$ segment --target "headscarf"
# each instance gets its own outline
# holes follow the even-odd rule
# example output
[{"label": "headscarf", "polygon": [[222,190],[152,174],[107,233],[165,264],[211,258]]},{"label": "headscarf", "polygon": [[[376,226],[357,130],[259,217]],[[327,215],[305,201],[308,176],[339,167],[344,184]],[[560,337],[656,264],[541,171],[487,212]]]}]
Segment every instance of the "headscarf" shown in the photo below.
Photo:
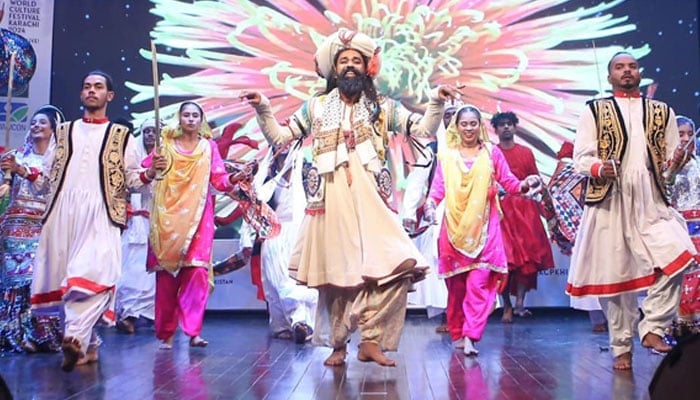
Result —
[{"label": "headscarf", "polygon": [[473,105],[468,104],[460,107],[452,117],[451,121],[446,130],[446,135],[447,147],[451,149],[459,149],[462,141],[457,125],[457,117],[463,112],[468,109],[469,111],[476,112],[480,119],[480,132],[478,140],[482,144],[489,143],[491,142],[487,132],[485,124],[481,120],[481,113],[479,109]]},{"label": "headscarf", "polygon": [[490,209],[490,198],[496,194],[493,179],[493,164],[490,154],[490,142],[484,124],[480,122],[480,141],[483,145],[470,168],[466,167],[460,153],[461,141],[457,126],[457,116],[467,107],[482,115],[476,107],[468,105],[460,108],[453,117],[447,129],[446,135],[448,144],[448,149],[439,155],[444,178],[446,207],[445,216],[446,227],[450,242],[457,251],[471,258],[476,258],[484,248],[487,238]]},{"label": "headscarf", "polygon": [[[57,126],[61,123],[65,121],[65,117],[61,110],[55,106],[48,104],[40,107],[36,110],[32,116],[32,120],[37,114],[43,114],[47,116],[51,124],[52,134],[49,140],[49,146],[55,142],[54,134]],[[31,135],[31,127],[25,137],[25,142],[22,154],[26,156],[33,151],[33,141]]]},{"label": "headscarf", "polygon": [[366,71],[371,78],[375,77],[379,72],[381,64],[380,53],[380,49],[374,40],[364,33],[352,31],[347,29],[340,29],[339,31],[327,37],[317,50],[314,58],[316,66],[316,70],[319,76],[327,80],[332,77],[335,71],[335,60],[336,56],[340,51],[350,49],[356,50],[369,59]]},{"label": "headscarf", "polygon": [[209,187],[209,178],[211,170],[211,145],[206,141],[201,139],[192,152],[185,154],[178,151],[173,137],[167,136],[163,138],[161,152],[170,162],[169,172],[163,175],[163,179],[157,182],[153,192],[154,199],[150,217],[150,241],[153,251],[159,262],[160,267],[174,274],[182,267],[190,265],[205,267],[210,267],[210,264],[196,265],[185,258],[199,226],[206,203]]}]

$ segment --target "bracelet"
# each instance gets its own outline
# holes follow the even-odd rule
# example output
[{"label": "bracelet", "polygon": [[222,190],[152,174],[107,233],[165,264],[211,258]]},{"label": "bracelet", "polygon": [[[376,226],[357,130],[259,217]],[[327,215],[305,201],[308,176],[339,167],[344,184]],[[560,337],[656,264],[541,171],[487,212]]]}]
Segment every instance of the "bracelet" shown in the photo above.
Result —
[{"label": "bracelet", "polygon": [[154,178],[150,178],[148,175],[147,170],[143,170],[139,175],[139,176],[141,180],[144,184],[148,184],[152,182],[153,181],[155,177]]}]

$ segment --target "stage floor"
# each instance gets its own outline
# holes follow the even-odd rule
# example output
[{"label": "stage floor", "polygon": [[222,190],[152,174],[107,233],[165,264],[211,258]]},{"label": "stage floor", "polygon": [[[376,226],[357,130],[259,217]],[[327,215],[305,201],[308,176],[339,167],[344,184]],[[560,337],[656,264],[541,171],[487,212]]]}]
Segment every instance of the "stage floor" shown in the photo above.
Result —
[{"label": "stage floor", "polygon": [[32,355],[5,355],[0,358],[0,371],[16,399],[162,399],[173,400],[196,399],[389,399],[645,399],[649,382],[662,357],[650,353],[636,342],[632,372],[612,372],[611,355],[607,348],[607,334],[593,333],[586,313],[569,310],[535,309],[533,318],[519,318],[511,325],[501,324],[499,310],[492,315],[483,339],[477,346],[481,353],[475,358],[467,358],[453,350],[448,336],[436,334],[434,329],[438,321],[413,312],[408,315],[398,353],[389,353],[398,363],[397,368],[386,368],[356,360],[357,334],[349,346],[350,353],[345,367],[328,368],[321,365],[330,350],[269,338],[266,316],[262,313],[208,313],[202,335],[211,343],[205,349],[189,349],[187,337],[178,332],[173,350],[160,350],[152,330],[147,328],[132,336],[121,334],[114,329],[102,329],[104,343],[101,348],[99,363],[76,368],[72,373],[61,372],[59,365],[62,357],[58,354]]}]

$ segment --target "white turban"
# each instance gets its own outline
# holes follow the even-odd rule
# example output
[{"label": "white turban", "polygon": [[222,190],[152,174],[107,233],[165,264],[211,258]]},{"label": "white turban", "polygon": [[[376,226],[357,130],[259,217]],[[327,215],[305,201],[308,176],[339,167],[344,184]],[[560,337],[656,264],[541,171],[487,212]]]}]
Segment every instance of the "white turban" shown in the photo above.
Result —
[{"label": "white turban", "polygon": [[380,61],[379,54],[380,50],[375,41],[364,33],[344,29],[340,29],[339,31],[327,37],[317,50],[315,57],[316,69],[318,74],[325,79],[329,79],[332,75],[334,71],[334,61],[336,56],[340,51],[350,49],[357,50],[363,55],[370,59],[367,68],[367,74],[371,77],[375,76],[379,73]]}]

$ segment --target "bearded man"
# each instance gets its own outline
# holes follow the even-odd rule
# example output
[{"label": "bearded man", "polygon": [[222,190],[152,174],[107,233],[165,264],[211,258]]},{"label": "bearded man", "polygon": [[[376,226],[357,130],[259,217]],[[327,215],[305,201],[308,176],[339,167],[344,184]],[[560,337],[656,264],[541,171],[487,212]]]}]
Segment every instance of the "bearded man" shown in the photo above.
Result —
[{"label": "bearded man", "polygon": [[361,339],[357,356],[360,361],[373,361],[384,366],[396,366],[383,352],[397,350],[404,321],[408,290],[411,283],[423,278],[428,266],[390,208],[393,185],[387,157],[387,146],[391,137],[399,134],[433,137],[441,122],[445,100],[458,96],[458,89],[446,85],[433,91],[424,116],[409,112],[397,102],[378,95],[373,80],[380,70],[379,49],[374,40],[362,33],[343,29],[328,37],[317,50],[315,58],[318,73],[328,83],[325,92],[308,100],[293,116],[287,127],[281,127],[273,117],[269,100],[257,92],[243,92],[240,97],[254,107],[261,130],[271,144],[280,146],[294,139],[313,138],[313,161],[303,166],[304,189],[307,197],[306,213],[289,264],[290,275],[300,283],[318,289],[319,296],[313,343],[330,347],[334,350],[323,364],[330,366],[344,365],[350,334],[359,326]]}]

